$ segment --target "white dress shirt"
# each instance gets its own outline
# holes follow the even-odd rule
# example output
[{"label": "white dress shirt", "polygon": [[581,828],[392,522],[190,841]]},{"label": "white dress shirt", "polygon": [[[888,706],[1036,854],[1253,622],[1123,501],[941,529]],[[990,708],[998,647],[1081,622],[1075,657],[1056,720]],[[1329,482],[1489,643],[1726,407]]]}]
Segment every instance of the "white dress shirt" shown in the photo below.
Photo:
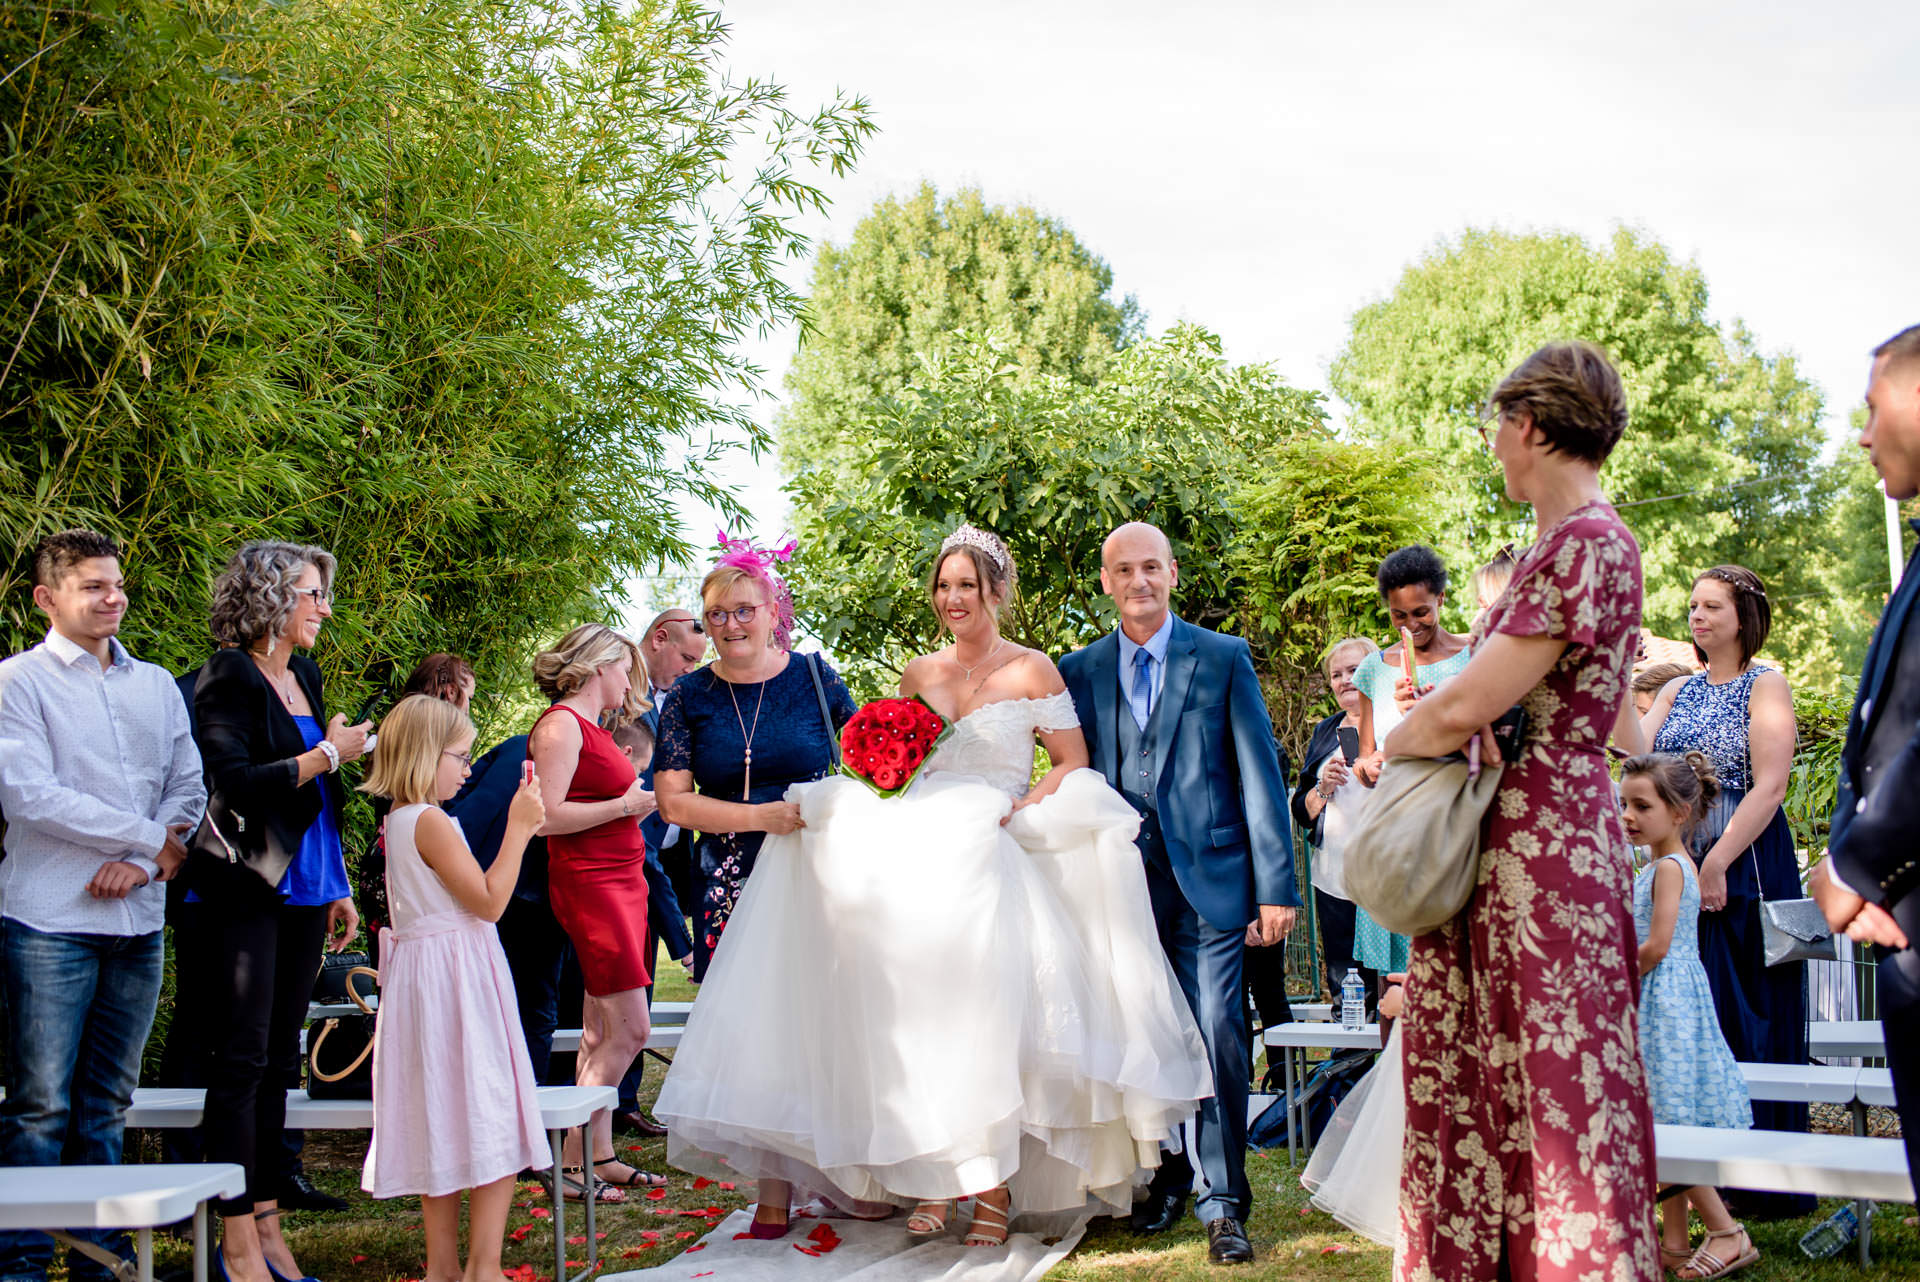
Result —
[{"label": "white dress shirt", "polygon": [[[0,864],[0,915],[42,932],[128,936],[152,933],[163,926],[165,898],[154,857],[163,848],[169,825],[198,823],[206,802],[203,769],[180,690],[166,669],[133,658],[117,639],[109,641],[111,664],[104,669],[88,650],[51,629],[42,644],[0,662],[0,809],[4,809],[6,860]],[[96,899],[85,890],[104,862],[124,861],[143,869],[151,880],[120,899]]]}]

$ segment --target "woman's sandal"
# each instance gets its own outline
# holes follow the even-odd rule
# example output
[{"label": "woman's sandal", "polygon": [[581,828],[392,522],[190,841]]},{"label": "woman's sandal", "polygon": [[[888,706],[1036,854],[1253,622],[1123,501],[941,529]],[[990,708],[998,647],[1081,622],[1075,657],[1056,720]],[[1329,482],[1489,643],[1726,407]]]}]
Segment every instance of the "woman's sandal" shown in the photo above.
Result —
[{"label": "woman's sandal", "polygon": [[[1761,1257],[1742,1223],[1735,1223],[1730,1229],[1707,1233],[1687,1263],[1675,1274],[1688,1282],[1701,1282],[1725,1277],[1741,1268],[1758,1261]],[[1715,1239],[1736,1238],[1744,1247],[1740,1254],[1730,1260],[1725,1259],[1711,1247]]]},{"label": "woman's sandal", "polygon": [[[1004,1245],[1008,1237],[1011,1200],[1009,1192],[1005,1206],[989,1202],[984,1195],[975,1195],[973,1214],[964,1242],[968,1246],[996,1247]],[[996,1192],[1007,1193],[1004,1187]]]},{"label": "woman's sandal", "polygon": [[618,1187],[663,1188],[669,1183],[666,1176],[628,1166],[629,1173],[625,1178],[610,1179],[600,1174],[601,1168],[612,1165],[627,1165],[615,1155],[608,1158],[595,1160],[594,1165],[595,1176],[604,1183]]},{"label": "woman's sandal", "polygon": [[1670,1273],[1686,1266],[1692,1259],[1695,1249],[1691,1246],[1683,1248],[1671,1248],[1662,1244],[1659,1248],[1663,1270]]},{"label": "woman's sandal", "polygon": [[[587,1196],[586,1171],[582,1166],[564,1166],[559,1169],[558,1177],[564,1197],[567,1201],[584,1202]],[[608,1205],[623,1204],[627,1199],[623,1190],[607,1182],[596,1179],[594,1183],[594,1199],[597,1204]],[[541,1172],[542,1183],[546,1183],[547,1173]]]},{"label": "woman's sandal", "polygon": [[926,1240],[942,1236],[946,1231],[948,1218],[954,1212],[955,1204],[952,1199],[940,1201],[921,1201],[906,1220],[906,1233],[911,1240]]}]

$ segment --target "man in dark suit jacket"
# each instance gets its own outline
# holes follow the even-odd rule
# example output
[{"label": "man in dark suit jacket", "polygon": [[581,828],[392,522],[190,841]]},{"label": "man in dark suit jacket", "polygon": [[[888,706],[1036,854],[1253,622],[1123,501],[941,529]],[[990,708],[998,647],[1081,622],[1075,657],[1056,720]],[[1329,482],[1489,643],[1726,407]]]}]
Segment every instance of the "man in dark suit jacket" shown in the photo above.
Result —
[{"label": "man in dark suit jacket", "polygon": [[[1877,994],[1910,1169],[1920,1180],[1920,957],[1911,942],[1920,938],[1920,570],[1911,559],[1870,643],[1843,751],[1841,771],[1826,860],[1814,872],[1809,885],[1834,929],[1878,948]],[[1920,326],[1913,326],[1876,348],[1867,396],[1868,420],[1858,443],[1867,448],[1891,498],[1902,501],[1920,495]]]},{"label": "man in dark suit jacket", "polygon": [[[1210,1259],[1225,1264],[1253,1258],[1243,1227],[1253,1200],[1244,1169],[1250,1048],[1244,1010],[1242,947],[1281,945],[1300,906],[1294,878],[1287,792],[1271,724],[1246,642],[1182,622],[1169,611],[1178,568],[1164,533],[1149,524],[1131,523],[1113,532],[1103,545],[1101,581],[1122,619],[1119,631],[1061,660],[1060,669],[1086,734],[1092,765],[1142,813],[1139,843],[1161,939],[1207,1045],[1216,1093],[1200,1107],[1194,1142],[1202,1180],[1195,1212],[1208,1229]],[[1133,1213],[1135,1230],[1158,1233],[1178,1222],[1194,1180],[1192,1158],[1165,1152],[1146,1202]]]}]

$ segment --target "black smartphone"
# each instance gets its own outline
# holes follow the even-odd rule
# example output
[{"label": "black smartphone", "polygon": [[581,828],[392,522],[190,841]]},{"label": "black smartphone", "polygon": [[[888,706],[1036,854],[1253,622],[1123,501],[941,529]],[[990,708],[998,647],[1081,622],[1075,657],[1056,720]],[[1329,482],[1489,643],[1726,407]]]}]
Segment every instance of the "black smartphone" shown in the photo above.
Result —
[{"label": "black smartphone", "polygon": [[1339,746],[1345,763],[1351,766],[1359,757],[1360,741],[1357,727],[1342,727],[1337,728]]},{"label": "black smartphone", "polygon": [[347,724],[352,725],[357,725],[371,720],[380,709],[385,700],[385,695],[383,691],[377,690],[370,694]]},{"label": "black smartphone", "polygon": [[1516,705],[1490,723],[1500,751],[1502,761],[1509,764],[1519,759],[1528,722],[1528,716],[1523,707]]}]

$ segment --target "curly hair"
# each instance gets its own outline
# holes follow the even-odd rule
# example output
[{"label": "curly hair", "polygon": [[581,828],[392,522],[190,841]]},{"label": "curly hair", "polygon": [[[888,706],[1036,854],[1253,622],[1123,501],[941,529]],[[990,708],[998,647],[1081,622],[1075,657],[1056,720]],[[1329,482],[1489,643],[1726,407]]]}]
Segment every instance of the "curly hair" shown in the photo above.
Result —
[{"label": "curly hair", "polygon": [[121,558],[121,546],[111,536],[87,529],[74,528],[60,531],[45,537],[36,546],[32,557],[31,586],[57,587],[60,579],[84,560],[99,558]]},{"label": "curly hair", "polygon": [[628,637],[603,624],[592,623],[576,626],[553,647],[536,655],[531,666],[534,683],[550,700],[556,701],[576,692],[603,668],[627,658],[631,661],[631,684],[622,707],[614,713],[607,726],[610,730],[637,718],[651,706],[646,694],[650,687],[647,666],[639,647]]},{"label": "curly hair", "polygon": [[299,602],[294,585],[309,566],[319,570],[323,588],[331,592],[337,562],[329,552],[318,546],[256,540],[243,545],[230,559],[213,584],[209,631],[217,642],[248,648],[263,638],[271,642],[280,635]]},{"label": "curly hair", "polygon": [[1448,575],[1444,562],[1436,551],[1424,545],[1415,544],[1398,549],[1383,559],[1377,570],[1377,587],[1383,600],[1394,590],[1414,585],[1424,586],[1436,597],[1444,595],[1448,585]]}]

